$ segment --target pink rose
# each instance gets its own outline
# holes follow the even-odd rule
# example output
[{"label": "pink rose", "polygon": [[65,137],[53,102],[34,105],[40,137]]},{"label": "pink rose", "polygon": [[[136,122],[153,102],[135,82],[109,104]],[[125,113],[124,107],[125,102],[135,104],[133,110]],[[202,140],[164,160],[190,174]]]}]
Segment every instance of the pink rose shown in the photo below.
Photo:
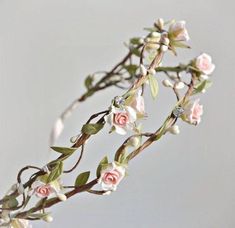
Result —
[{"label": "pink rose", "polygon": [[187,23],[184,21],[177,21],[179,22],[174,22],[174,23],[170,25],[169,30],[169,35],[172,40],[177,41],[187,41],[191,38],[189,38],[188,32],[185,25]]},{"label": "pink rose", "polygon": [[102,189],[106,191],[115,191],[118,185],[125,175],[125,168],[121,166],[119,166],[114,162],[110,164],[109,163],[108,167],[102,170],[101,171],[101,175],[99,179],[99,183],[101,183]]},{"label": "pink rose", "polygon": [[35,195],[40,198],[44,198],[50,196],[53,192],[54,194],[55,190],[50,184],[46,184],[40,181],[35,181],[32,186],[33,190]]},{"label": "pink rose", "polygon": [[208,54],[204,53],[202,54],[196,58],[196,67],[202,72],[207,75],[211,74],[214,70],[215,69],[215,65],[212,62],[212,58]]},{"label": "pink rose", "polygon": [[129,121],[129,116],[127,112],[120,112],[118,113],[114,113],[113,118],[113,120],[114,124],[124,127],[126,126]]},{"label": "pink rose", "polygon": [[199,105],[199,99],[195,100],[192,104],[191,102],[186,108],[185,115],[187,119],[191,124],[195,124],[195,125],[199,124],[201,120],[201,116],[203,113],[203,106],[201,105]]},{"label": "pink rose", "polygon": [[136,114],[135,110],[131,107],[127,106],[124,108],[123,109],[112,106],[112,108],[110,114],[105,118],[108,123],[112,126],[112,129],[110,130],[115,130],[118,134],[125,135],[129,129],[133,129],[134,125],[134,123],[136,120]]},{"label": "pink rose", "polygon": [[131,104],[130,105],[137,113],[138,114],[142,116],[145,114],[145,104],[144,99],[140,92],[142,91],[140,91],[135,97]]}]

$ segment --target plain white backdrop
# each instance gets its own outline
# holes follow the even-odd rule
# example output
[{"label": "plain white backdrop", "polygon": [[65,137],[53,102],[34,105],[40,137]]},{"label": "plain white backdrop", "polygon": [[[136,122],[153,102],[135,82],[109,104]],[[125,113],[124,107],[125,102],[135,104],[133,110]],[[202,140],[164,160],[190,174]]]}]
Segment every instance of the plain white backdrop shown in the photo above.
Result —
[{"label": "plain white backdrop", "polygon": [[[180,51],[177,60],[169,56],[163,64],[170,65],[186,61],[202,52],[207,52],[212,56],[217,68],[213,76],[214,85],[201,99],[205,113],[201,124],[197,128],[180,123],[181,133],[178,137],[168,136],[149,148],[129,166],[129,177],[124,180],[113,195],[104,197],[94,196],[84,193],[52,209],[54,221],[50,226],[42,222],[36,222],[33,227],[84,228],[104,227],[147,228],[235,228],[235,193],[234,117],[235,113],[234,35],[234,2],[226,0],[169,1],[149,0],[142,1],[126,0],[115,1],[107,0],[19,0],[0,0],[0,103],[1,107],[0,118],[0,190],[1,196],[15,180],[17,171],[24,165],[33,164],[41,166],[52,156],[48,149],[49,132],[56,118],[67,105],[84,92],[83,81],[86,75],[95,71],[110,69],[126,52],[123,43],[133,36],[144,35],[142,28],[150,26],[159,17],[169,19],[186,20],[191,39],[190,44],[193,49]],[[58,145],[69,145],[69,138],[78,133],[82,123],[93,113],[107,108],[112,98],[122,92],[116,89],[110,89],[89,99],[87,103],[82,105],[66,123],[65,131],[58,141]],[[87,152],[81,165],[75,173],[64,182],[70,184],[79,172],[90,170],[94,172],[99,161],[106,153],[111,158],[115,150],[124,138],[115,134],[108,136],[107,129],[87,145]],[[149,96],[146,97],[149,117],[145,122],[145,129],[149,131],[157,128],[169,111],[174,101],[174,96],[161,86],[159,99],[153,102]],[[165,78],[159,75],[159,80]]]}]

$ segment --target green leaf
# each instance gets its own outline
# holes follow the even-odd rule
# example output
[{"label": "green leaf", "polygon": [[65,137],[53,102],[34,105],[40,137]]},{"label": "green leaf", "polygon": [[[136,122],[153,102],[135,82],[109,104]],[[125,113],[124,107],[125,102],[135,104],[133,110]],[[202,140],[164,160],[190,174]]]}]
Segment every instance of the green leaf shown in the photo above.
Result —
[{"label": "green leaf", "polygon": [[19,203],[18,202],[16,198],[15,197],[7,196],[3,198],[6,199],[6,198],[9,199],[5,202],[3,206],[7,208],[13,208],[17,207]]},{"label": "green leaf", "polygon": [[130,43],[134,45],[138,45],[139,43],[140,38],[139,37],[135,37],[130,39]]},{"label": "green leaf", "polygon": [[131,53],[137,56],[138,57],[142,56],[141,55],[141,53],[139,49],[135,48],[130,48]]},{"label": "green leaf", "polygon": [[87,78],[86,78],[84,83],[86,88],[89,90],[91,87],[92,89],[92,84],[94,80],[94,76],[92,75],[88,75]]},{"label": "green leaf", "polygon": [[159,89],[157,80],[156,79],[153,75],[149,74],[149,82],[150,86],[151,94],[154,99],[157,97]]},{"label": "green leaf", "polygon": [[84,133],[88,135],[91,135],[96,134],[103,128],[104,124],[98,123],[94,123],[96,124],[87,124],[83,125],[82,129],[82,133]]},{"label": "green leaf", "polygon": [[106,155],[100,162],[97,168],[96,174],[98,179],[100,177],[100,173],[102,168],[104,165],[108,165],[108,159]]},{"label": "green leaf", "polygon": [[202,92],[204,89],[207,89],[211,87],[212,86],[212,82],[209,80],[205,80],[203,81],[197,85],[196,85],[194,89],[195,89],[194,91],[194,95],[195,94]]},{"label": "green leaf", "polygon": [[75,152],[78,148],[72,148],[62,147],[52,146],[51,149],[59,153],[66,155],[70,155]]},{"label": "green leaf", "polygon": [[49,177],[48,175],[47,183],[49,183],[53,181],[58,179],[61,175],[63,171],[63,162],[58,162],[54,169],[50,172]]},{"label": "green leaf", "polygon": [[138,66],[134,64],[129,64],[131,65],[125,65],[124,67],[128,72],[131,76],[136,74],[136,72],[138,68]]},{"label": "green leaf", "polygon": [[86,184],[88,180],[90,175],[90,171],[86,171],[88,172],[84,172],[78,175],[78,177],[77,177],[75,182],[75,186],[78,187],[82,186]]}]

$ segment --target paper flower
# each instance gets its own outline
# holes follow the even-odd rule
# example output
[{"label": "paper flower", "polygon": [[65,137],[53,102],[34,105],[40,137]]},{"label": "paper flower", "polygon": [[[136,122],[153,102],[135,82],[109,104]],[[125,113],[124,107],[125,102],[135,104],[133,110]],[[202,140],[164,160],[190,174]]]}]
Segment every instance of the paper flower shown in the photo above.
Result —
[{"label": "paper flower", "polygon": [[125,135],[127,132],[127,130],[135,128],[134,127],[134,122],[136,121],[137,117],[136,112],[133,108],[129,106],[125,106],[124,108],[118,108],[114,106],[112,106],[110,114],[106,117],[106,121],[112,126],[111,132],[113,130],[117,132],[117,133],[121,135]]},{"label": "paper flower", "polygon": [[101,184],[103,190],[108,191],[114,191],[116,190],[118,185],[125,175],[125,168],[122,166],[118,166],[115,162],[111,162],[113,163],[108,164],[108,166],[104,169],[101,170],[101,174],[98,182]]},{"label": "paper flower", "polygon": [[169,34],[171,39],[175,41],[188,41],[190,38],[188,34],[188,32],[185,25],[186,25],[186,22],[184,21],[177,21],[179,22],[175,22],[170,25],[169,30]]},{"label": "paper flower", "polygon": [[215,65],[212,62],[212,58],[208,54],[204,53],[202,54],[196,58],[196,62],[195,63],[197,68],[203,73],[207,75],[211,74],[214,70],[215,69]]},{"label": "paper flower", "polygon": [[201,121],[201,116],[203,113],[203,106],[199,104],[199,99],[196,100],[192,103],[187,104],[187,106],[185,108],[184,116],[189,123],[196,125],[200,123]]}]

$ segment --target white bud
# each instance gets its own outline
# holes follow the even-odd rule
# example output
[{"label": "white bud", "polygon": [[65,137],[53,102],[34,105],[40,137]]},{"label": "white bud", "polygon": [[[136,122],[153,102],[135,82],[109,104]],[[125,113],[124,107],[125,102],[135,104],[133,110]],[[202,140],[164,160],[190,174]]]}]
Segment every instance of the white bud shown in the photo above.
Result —
[{"label": "white bud", "polygon": [[64,194],[59,193],[58,195],[57,193],[57,197],[62,201],[66,201],[67,200],[67,196]]},{"label": "white bud", "polygon": [[138,40],[139,44],[143,44],[144,43],[144,39],[142,38],[141,38]]},{"label": "white bud", "polygon": [[48,214],[49,215],[47,215],[44,217],[43,218],[44,221],[49,223],[53,221],[53,217],[52,216]]},{"label": "white bud", "polygon": [[145,42],[148,42],[146,43],[151,42],[151,38],[147,37],[146,39],[145,37]]},{"label": "white bud", "polygon": [[104,195],[109,195],[113,192],[111,191],[107,191],[102,194]]},{"label": "white bud", "polygon": [[18,192],[19,194],[23,194],[25,189],[24,188],[23,184],[21,182],[18,187]]},{"label": "white bud", "polygon": [[18,188],[18,184],[16,183],[12,185],[10,190],[12,191],[16,191]]},{"label": "white bud", "polygon": [[200,75],[200,78],[204,80],[208,80],[209,78],[209,76],[207,75]]},{"label": "white bud", "polygon": [[136,148],[137,147],[140,145],[140,137],[136,136],[137,137],[131,137],[128,141],[128,145],[129,145]]},{"label": "white bud", "polygon": [[176,82],[174,86],[176,89],[183,89],[185,86],[186,85],[182,82]]},{"label": "white bud", "polygon": [[156,23],[160,29],[163,29],[164,25],[164,20],[161,18],[159,18]]},{"label": "white bud", "polygon": [[164,45],[161,46],[161,51],[164,52],[166,52],[168,50],[168,46]]},{"label": "white bud", "polygon": [[179,126],[177,125],[175,125],[171,127],[167,130],[170,132],[170,133],[176,135],[180,133]]},{"label": "white bud", "polygon": [[203,94],[206,93],[206,89],[202,89],[204,90],[201,91]]},{"label": "white bud", "polygon": [[140,72],[143,76],[147,75],[147,70],[143,64],[141,64],[140,67]]},{"label": "white bud", "polygon": [[151,37],[157,37],[155,38],[161,37],[161,34],[157,32],[152,32],[151,35]]},{"label": "white bud", "polygon": [[173,88],[173,84],[167,79],[166,79],[162,81],[162,84],[166,87],[168,87]]},{"label": "white bud", "polygon": [[164,37],[162,41],[164,44],[168,46],[170,42],[170,40],[166,37]]},{"label": "white bud", "polygon": [[155,69],[151,69],[148,71],[150,73],[148,74],[155,75],[156,73]]}]

